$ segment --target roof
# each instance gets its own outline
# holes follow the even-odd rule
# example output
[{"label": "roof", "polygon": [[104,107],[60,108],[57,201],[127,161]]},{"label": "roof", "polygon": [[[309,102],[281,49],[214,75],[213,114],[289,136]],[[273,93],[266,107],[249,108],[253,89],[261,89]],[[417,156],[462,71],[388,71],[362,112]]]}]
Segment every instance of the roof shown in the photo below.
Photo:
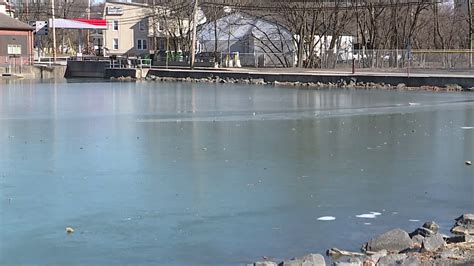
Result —
[{"label": "roof", "polygon": [[[218,40],[240,40],[244,39],[248,36],[252,36],[258,39],[281,40],[292,40],[292,35],[284,26],[268,21],[262,18],[255,17],[241,12],[236,12],[217,20],[217,29],[218,33],[217,36]],[[200,40],[214,40],[214,23],[210,22],[202,26],[199,32],[199,36]]]},{"label": "roof", "polygon": [[105,3],[107,4],[124,5],[136,6],[145,7],[150,7],[149,5],[145,3],[129,2],[122,1],[116,0],[106,0]]},{"label": "roof", "polygon": [[[54,28],[71,29],[107,29],[106,20],[99,20],[83,19],[79,18],[77,19],[55,19],[54,22]],[[50,18],[49,26],[51,27],[52,25],[52,21]]]},{"label": "roof", "polygon": [[21,30],[34,30],[34,28],[25,23],[20,21],[16,19],[14,19],[7,15],[0,13],[0,29],[4,29]]}]

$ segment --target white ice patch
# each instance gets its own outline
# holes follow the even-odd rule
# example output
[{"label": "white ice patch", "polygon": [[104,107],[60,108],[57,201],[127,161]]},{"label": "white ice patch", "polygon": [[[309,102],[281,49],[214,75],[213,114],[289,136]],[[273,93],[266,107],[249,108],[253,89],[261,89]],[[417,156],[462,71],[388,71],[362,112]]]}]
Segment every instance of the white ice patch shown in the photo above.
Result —
[{"label": "white ice patch", "polygon": [[332,221],[336,219],[335,217],[331,216],[324,216],[317,218],[317,220],[322,221]]},{"label": "white ice patch", "polygon": [[409,103],[410,106],[418,106],[421,104],[419,103]]},{"label": "white ice patch", "polygon": [[465,127],[461,127],[461,129],[467,130],[474,129],[474,127],[468,126],[463,126]]},{"label": "white ice patch", "polygon": [[371,213],[370,214],[366,214],[356,215],[357,218],[363,218],[372,219],[376,218],[376,215]]},{"label": "white ice patch", "polygon": [[370,225],[372,224],[367,222],[365,223],[363,224],[365,225]]},{"label": "white ice patch", "polygon": [[376,216],[380,216],[382,214],[379,212],[369,212],[372,214]]},{"label": "white ice patch", "polygon": [[416,219],[411,219],[408,221],[413,222],[420,222],[420,220]]}]

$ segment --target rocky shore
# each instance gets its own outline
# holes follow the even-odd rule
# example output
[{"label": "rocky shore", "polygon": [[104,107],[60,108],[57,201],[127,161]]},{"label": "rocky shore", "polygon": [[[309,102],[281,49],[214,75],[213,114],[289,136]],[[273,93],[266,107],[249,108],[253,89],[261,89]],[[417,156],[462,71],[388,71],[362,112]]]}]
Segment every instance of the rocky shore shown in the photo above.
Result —
[{"label": "rocky shore", "polygon": [[[394,85],[393,84],[377,83],[368,83],[360,82],[355,78],[351,78],[349,82],[343,79],[333,83],[311,82],[281,82],[277,81],[271,82],[266,82],[263,78],[255,79],[247,79],[221,78],[217,76],[210,76],[206,78],[191,78],[189,77],[183,78],[161,77],[150,75],[145,78],[145,80],[163,82],[182,82],[205,83],[236,84],[272,85],[278,86],[302,87],[315,89],[322,88],[326,89],[329,88],[364,89],[393,90],[411,90],[424,91],[447,92],[474,91],[474,88],[464,88],[456,84],[448,84],[443,87],[433,86],[409,87],[402,83]],[[116,80],[129,81],[135,79],[128,77],[122,77],[118,78],[112,78]]]},{"label": "rocky shore", "polygon": [[355,266],[400,265],[410,266],[425,265],[474,265],[474,214],[465,214],[455,219],[454,225],[451,230],[452,235],[448,235],[442,234],[439,230],[439,226],[433,221],[426,222],[420,227],[410,233],[400,229],[393,229],[374,238],[363,244],[360,252],[355,252],[340,250],[336,248],[332,248],[327,251],[327,257],[320,254],[311,254],[277,263],[265,257],[263,260],[248,265],[259,266],[323,266],[327,265],[342,266]]}]

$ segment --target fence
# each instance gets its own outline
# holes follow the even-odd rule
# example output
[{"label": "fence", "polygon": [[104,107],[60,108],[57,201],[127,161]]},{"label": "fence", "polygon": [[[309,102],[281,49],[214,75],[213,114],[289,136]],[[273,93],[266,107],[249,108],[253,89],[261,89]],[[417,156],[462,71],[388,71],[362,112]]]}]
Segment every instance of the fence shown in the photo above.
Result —
[{"label": "fence", "polygon": [[23,69],[23,66],[32,64],[31,63],[31,57],[21,56],[0,56],[0,67],[1,67],[5,68],[5,72],[8,74],[17,73],[22,73]]},{"label": "fence", "polygon": [[351,52],[328,53],[318,57],[318,61],[312,66],[315,68],[328,69],[351,68],[354,63],[356,68],[363,69],[365,68],[370,69],[389,70],[405,68],[418,69],[465,70],[474,67],[474,52],[467,50],[378,50],[355,50]]},{"label": "fence", "polygon": [[110,59],[110,68],[151,68],[152,59],[130,58],[122,58],[118,57],[115,59]]}]

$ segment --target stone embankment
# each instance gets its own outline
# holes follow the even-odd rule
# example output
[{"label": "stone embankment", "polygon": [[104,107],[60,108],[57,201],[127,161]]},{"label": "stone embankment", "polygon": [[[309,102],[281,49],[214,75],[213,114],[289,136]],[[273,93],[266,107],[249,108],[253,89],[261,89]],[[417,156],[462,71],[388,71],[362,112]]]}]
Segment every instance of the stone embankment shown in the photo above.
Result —
[{"label": "stone embankment", "polygon": [[[185,78],[161,77],[150,75],[144,79],[152,81],[171,82],[183,82],[206,83],[237,84],[273,85],[278,86],[307,87],[305,88],[335,88],[358,89],[401,90],[412,90],[448,92],[463,91],[474,91],[474,88],[464,88],[456,84],[448,84],[442,87],[434,86],[409,87],[402,83],[394,85],[392,84],[378,83],[368,82],[370,83],[358,82],[356,78],[351,78],[349,82],[343,79],[333,83],[333,82],[326,83],[318,82],[315,83],[311,82],[278,82],[280,81],[266,82],[263,78],[251,79],[242,79],[226,78],[224,79],[217,76],[210,76],[206,78],[193,78],[187,77]],[[123,78],[114,78],[118,80],[134,80],[128,76]]]},{"label": "stone embankment", "polygon": [[401,265],[411,266],[422,265],[474,265],[474,214],[465,214],[455,219],[455,224],[451,230],[454,235],[448,236],[439,232],[439,226],[434,222],[430,221],[425,223],[420,227],[410,233],[400,229],[393,229],[374,238],[362,245],[361,252],[353,252],[340,250],[336,248],[332,248],[327,251],[327,260],[322,254],[311,254],[278,263],[265,258],[261,261],[249,265],[256,266],[323,266],[327,265],[342,266],[356,266]]}]

